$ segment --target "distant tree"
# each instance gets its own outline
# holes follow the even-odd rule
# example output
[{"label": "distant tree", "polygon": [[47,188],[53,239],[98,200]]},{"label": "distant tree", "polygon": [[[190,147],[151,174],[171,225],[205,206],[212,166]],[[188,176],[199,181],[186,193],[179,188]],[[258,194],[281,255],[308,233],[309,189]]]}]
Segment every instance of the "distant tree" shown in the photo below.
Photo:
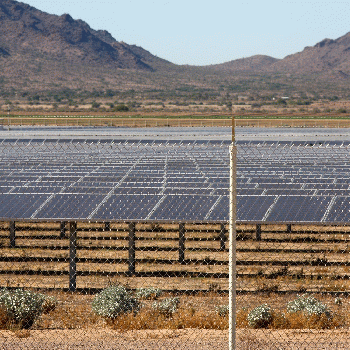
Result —
[{"label": "distant tree", "polygon": [[347,110],[345,108],[341,108],[336,111],[339,113],[347,113]]},{"label": "distant tree", "polygon": [[94,101],[92,103],[92,108],[99,108],[101,105],[101,103]]},{"label": "distant tree", "polygon": [[129,107],[127,105],[123,104],[118,104],[115,108],[116,111],[129,111]]},{"label": "distant tree", "polygon": [[287,105],[287,104],[286,100],[285,100],[281,98],[279,98],[276,102],[276,104],[281,105]]}]

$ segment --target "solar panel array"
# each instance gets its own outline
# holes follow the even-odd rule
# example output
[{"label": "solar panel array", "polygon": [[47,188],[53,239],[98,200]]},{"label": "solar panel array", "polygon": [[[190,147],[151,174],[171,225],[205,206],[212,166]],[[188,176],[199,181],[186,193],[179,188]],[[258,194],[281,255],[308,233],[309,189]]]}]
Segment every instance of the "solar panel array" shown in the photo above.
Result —
[{"label": "solar panel array", "polygon": [[[0,218],[6,220],[15,219],[40,220],[144,221],[228,222],[229,218],[229,141],[171,140],[135,140],[27,139],[2,139],[0,143]],[[350,144],[339,141],[317,142],[254,142],[237,142],[237,218],[238,222],[295,223],[301,222],[340,223],[350,223],[350,159],[349,154]]]}]

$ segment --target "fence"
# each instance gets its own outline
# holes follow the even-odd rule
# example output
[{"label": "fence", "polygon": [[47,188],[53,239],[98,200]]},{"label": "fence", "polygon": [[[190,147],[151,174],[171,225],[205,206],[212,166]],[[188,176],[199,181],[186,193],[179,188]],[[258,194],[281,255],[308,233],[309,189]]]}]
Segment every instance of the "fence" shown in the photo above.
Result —
[{"label": "fence", "polygon": [[[230,348],[242,349],[347,349],[349,340],[349,247],[350,219],[349,141],[236,141],[229,153],[230,141],[168,140],[61,139],[6,139],[0,140],[0,286],[4,288],[0,294],[1,347],[5,349],[35,348],[134,349],[226,349]],[[229,223],[230,197],[233,220]],[[232,188],[229,196],[230,176]]]},{"label": "fence", "polygon": [[[66,127],[70,126],[83,127],[125,127],[129,128],[166,127],[232,127],[232,121],[229,116],[213,117],[209,116],[175,117],[139,117],[131,115],[129,116],[102,116],[88,115],[84,116],[70,115],[39,115],[27,116],[13,116],[0,118],[0,125],[3,128],[23,126],[57,126]],[[284,117],[280,116],[275,119],[269,118],[244,116],[235,118],[235,125],[239,127],[272,128],[279,128],[283,127],[288,128],[350,128],[350,118],[331,116],[327,117],[311,118]]]}]

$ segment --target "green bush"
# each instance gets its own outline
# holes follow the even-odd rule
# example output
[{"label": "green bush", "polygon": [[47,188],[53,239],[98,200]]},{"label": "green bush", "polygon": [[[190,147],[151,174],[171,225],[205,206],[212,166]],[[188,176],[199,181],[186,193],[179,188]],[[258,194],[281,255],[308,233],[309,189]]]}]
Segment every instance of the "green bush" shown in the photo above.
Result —
[{"label": "green bush", "polygon": [[42,296],[44,299],[42,306],[42,311],[45,315],[46,314],[54,310],[55,310],[56,307],[58,303],[57,299],[54,297],[46,296],[42,294]]},{"label": "green bush", "polygon": [[293,313],[302,312],[306,316],[310,316],[315,315],[320,316],[324,314],[327,318],[331,318],[331,313],[327,306],[314,297],[312,296],[303,295],[298,297],[287,304],[287,313]]},{"label": "green bush", "polygon": [[173,315],[178,309],[178,307],[180,303],[180,299],[177,297],[173,298],[168,298],[164,299],[159,302],[154,302],[152,306],[152,308],[161,314],[166,316],[169,317]]},{"label": "green bush", "polygon": [[129,107],[127,105],[123,104],[118,104],[115,108],[116,111],[122,111],[120,112],[125,111],[129,111]]},{"label": "green bush", "polygon": [[255,308],[249,313],[247,318],[249,326],[256,329],[257,328],[266,328],[272,323],[273,319],[272,309],[266,303]]},{"label": "green bush", "polygon": [[113,319],[117,318],[119,315],[127,313],[134,312],[135,313],[139,311],[140,305],[136,298],[132,297],[132,295],[122,286],[112,286],[105,289],[94,297],[92,304],[92,310],[98,315],[106,318]]},{"label": "green bush", "polygon": [[229,305],[221,305],[216,308],[217,314],[221,317],[227,317],[225,316],[229,315]]},{"label": "green bush", "polygon": [[141,288],[137,289],[135,293],[135,297],[139,299],[157,299],[163,292],[161,289],[152,287],[148,287],[144,288]]},{"label": "green bush", "polygon": [[[47,312],[51,311],[56,305],[51,298],[49,298],[42,294],[24,290],[22,289],[11,290],[5,289],[0,290],[0,306],[5,313],[7,319],[7,323],[14,324],[20,328],[29,329],[36,320],[44,311]],[[45,303],[49,303],[52,307],[45,306]],[[53,308],[53,302],[55,305]]]}]

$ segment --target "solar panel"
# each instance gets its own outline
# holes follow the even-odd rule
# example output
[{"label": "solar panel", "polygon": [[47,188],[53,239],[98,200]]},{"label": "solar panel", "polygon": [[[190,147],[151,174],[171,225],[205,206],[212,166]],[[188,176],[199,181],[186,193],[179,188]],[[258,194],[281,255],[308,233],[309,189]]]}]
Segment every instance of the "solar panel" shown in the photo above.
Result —
[{"label": "solar panel", "polygon": [[157,208],[154,211],[150,217],[150,219],[155,220],[159,220],[192,221],[205,221],[205,219],[210,210],[219,198],[218,196],[189,195],[167,195]]},{"label": "solar panel", "polygon": [[335,223],[340,222],[350,222],[350,204],[349,195],[348,197],[342,196],[338,197],[335,197],[333,201],[332,205],[329,209],[328,213],[324,219],[325,222]]},{"label": "solar panel", "polygon": [[86,219],[95,210],[98,205],[102,201],[104,197],[103,195],[87,194],[56,194],[49,199],[45,204],[36,214],[33,218],[40,219],[49,219],[72,220]]},{"label": "solar panel", "polygon": [[331,197],[317,196],[310,197],[306,196],[280,196],[267,216],[265,221],[276,222],[284,222],[286,217],[291,222],[321,222],[325,215],[332,198]]},{"label": "solar panel", "polygon": [[[2,203],[1,212],[4,218],[29,218],[74,219],[125,220],[228,221],[229,159],[229,141],[159,140],[112,140],[78,139],[48,140],[40,139],[28,140],[4,139],[0,146],[0,192]],[[329,147],[330,143],[310,142],[237,142],[237,216],[238,220],[252,222],[295,222],[325,220],[348,220],[346,199],[350,192],[348,150],[343,143],[334,143],[335,147]],[[12,204],[6,202],[6,195],[11,195]],[[26,201],[30,208],[21,202]]]},{"label": "solar panel", "polygon": [[129,194],[124,194],[122,195],[113,195],[105,201],[91,217],[91,219],[95,219],[112,220],[116,218],[123,220],[146,220],[148,216],[159,201],[161,200],[162,196],[158,195],[148,194],[142,194],[144,195],[136,194],[131,195]]},{"label": "solar panel", "polygon": [[10,218],[25,219],[30,218],[36,211],[49,197],[49,195],[31,194],[0,194],[0,218]]}]

